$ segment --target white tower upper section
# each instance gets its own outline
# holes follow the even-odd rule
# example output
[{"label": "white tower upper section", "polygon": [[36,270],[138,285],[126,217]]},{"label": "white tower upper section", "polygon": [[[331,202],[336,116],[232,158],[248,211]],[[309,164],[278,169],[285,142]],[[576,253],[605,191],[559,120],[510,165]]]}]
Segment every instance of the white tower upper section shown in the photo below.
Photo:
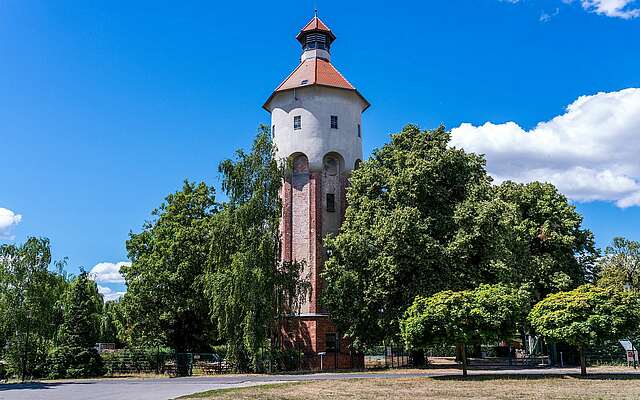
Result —
[{"label": "white tower upper section", "polygon": [[299,155],[304,155],[308,158],[310,171],[321,171],[327,155],[338,158],[340,171],[350,173],[362,158],[362,132],[361,113],[369,107],[367,100],[334,68],[330,61],[330,48],[335,38],[334,34],[316,15],[300,32],[297,36],[303,51],[300,64],[272,94],[263,107],[272,114],[272,130],[278,158],[288,158]]}]

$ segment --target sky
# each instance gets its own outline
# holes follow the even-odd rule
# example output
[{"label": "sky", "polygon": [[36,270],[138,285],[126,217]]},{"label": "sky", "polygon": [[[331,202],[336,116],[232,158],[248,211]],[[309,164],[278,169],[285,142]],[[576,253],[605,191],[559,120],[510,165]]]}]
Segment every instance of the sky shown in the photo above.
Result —
[{"label": "sky", "polygon": [[30,235],[50,238],[54,259],[68,258],[68,269],[76,274],[81,267],[92,272],[106,298],[117,298],[125,289],[118,268],[128,262],[125,243],[130,231],[137,232],[166,195],[179,189],[184,179],[203,181],[220,188],[217,164],[238,149],[249,146],[260,123],[269,124],[269,115],[261,107],[272,91],[297,65],[301,50],[294,36],[312,18],[314,6],[338,38],[332,47],[332,62],[373,105],[362,118],[365,155],[388,141],[389,135],[410,122],[429,129],[443,124],[452,131],[454,145],[487,155],[487,168],[497,182],[507,179],[520,181],[541,180],[553,182],[573,201],[602,248],[616,236],[640,239],[640,0],[545,0],[357,1],[306,0],[267,2],[64,1],[0,0],[0,243],[21,243]]}]

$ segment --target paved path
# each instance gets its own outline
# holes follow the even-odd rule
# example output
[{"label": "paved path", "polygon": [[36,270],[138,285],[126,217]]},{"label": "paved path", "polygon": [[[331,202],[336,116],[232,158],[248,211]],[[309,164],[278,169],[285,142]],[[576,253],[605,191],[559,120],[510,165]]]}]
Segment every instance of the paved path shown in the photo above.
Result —
[{"label": "paved path", "polygon": [[[16,384],[0,384],[0,400],[114,400],[122,399],[129,400],[165,400],[206,390],[233,388],[283,382],[342,379],[401,378],[447,376],[460,375],[460,370],[443,369],[412,373],[395,372],[373,373],[336,373],[293,375],[239,375],[177,378],[141,379],[104,379]],[[554,375],[575,374],[580,372],[576,369],[519,369],[515,370],[494,370],[470,371],[469,375]],[[631,370],[623,373],[640,377],[640,373]]]}]

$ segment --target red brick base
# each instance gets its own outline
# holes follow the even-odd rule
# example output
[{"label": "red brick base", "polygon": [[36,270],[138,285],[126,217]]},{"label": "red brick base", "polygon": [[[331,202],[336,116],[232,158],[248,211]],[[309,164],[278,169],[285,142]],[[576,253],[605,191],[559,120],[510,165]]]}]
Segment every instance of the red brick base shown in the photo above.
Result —
[{"label": "red brick base", "polygon": [[[287,319],[286,325],[282,330],[282,342],[285,348],[289,348],[296,349],[304,353],[304,358],[302,368],[314,370],[353,369],[360,369],[364,368],[364,356],[360,353],[353,352],[350,348],[350,341],[346,338],[339,334],[340,340],[339,352],[326,352],[326,335],[338,332],[327,316],[319,316],[311,316],[291,317]],[[322,356],[318,353],[327,353]]]}]

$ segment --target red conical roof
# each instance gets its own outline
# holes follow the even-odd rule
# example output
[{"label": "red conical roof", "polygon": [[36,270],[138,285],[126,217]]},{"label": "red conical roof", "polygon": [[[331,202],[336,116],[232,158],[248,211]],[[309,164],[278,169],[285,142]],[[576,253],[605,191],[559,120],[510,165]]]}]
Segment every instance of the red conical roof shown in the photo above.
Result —
[{"label": "red conical roof", "polygon": [[329,34],[332,40],[335,40],[336,37],[323,21],[318,17],[314,16],[311,20],[300,32],[296,37],[299,41],[305,33],[314,32],[323,32]]},{"label": "red conical roof", "polygon": [[365,102],[365,109],[369,107],[369,103],[356,89],[329,61],[319,58],[310,58],[303,61],[276,89],[269,98],[263,107],[266,109],[268,104],[276,93],[298,88],[315,85],[344,89],[353,91]]},{"label": "red conical roof", "polygon": [[317,58],[310,58],[301,63],[293,72],[275,91],[281,91],[315,84],[352,90],[356,90],[337,70],[331,63],[323,59]]}]

